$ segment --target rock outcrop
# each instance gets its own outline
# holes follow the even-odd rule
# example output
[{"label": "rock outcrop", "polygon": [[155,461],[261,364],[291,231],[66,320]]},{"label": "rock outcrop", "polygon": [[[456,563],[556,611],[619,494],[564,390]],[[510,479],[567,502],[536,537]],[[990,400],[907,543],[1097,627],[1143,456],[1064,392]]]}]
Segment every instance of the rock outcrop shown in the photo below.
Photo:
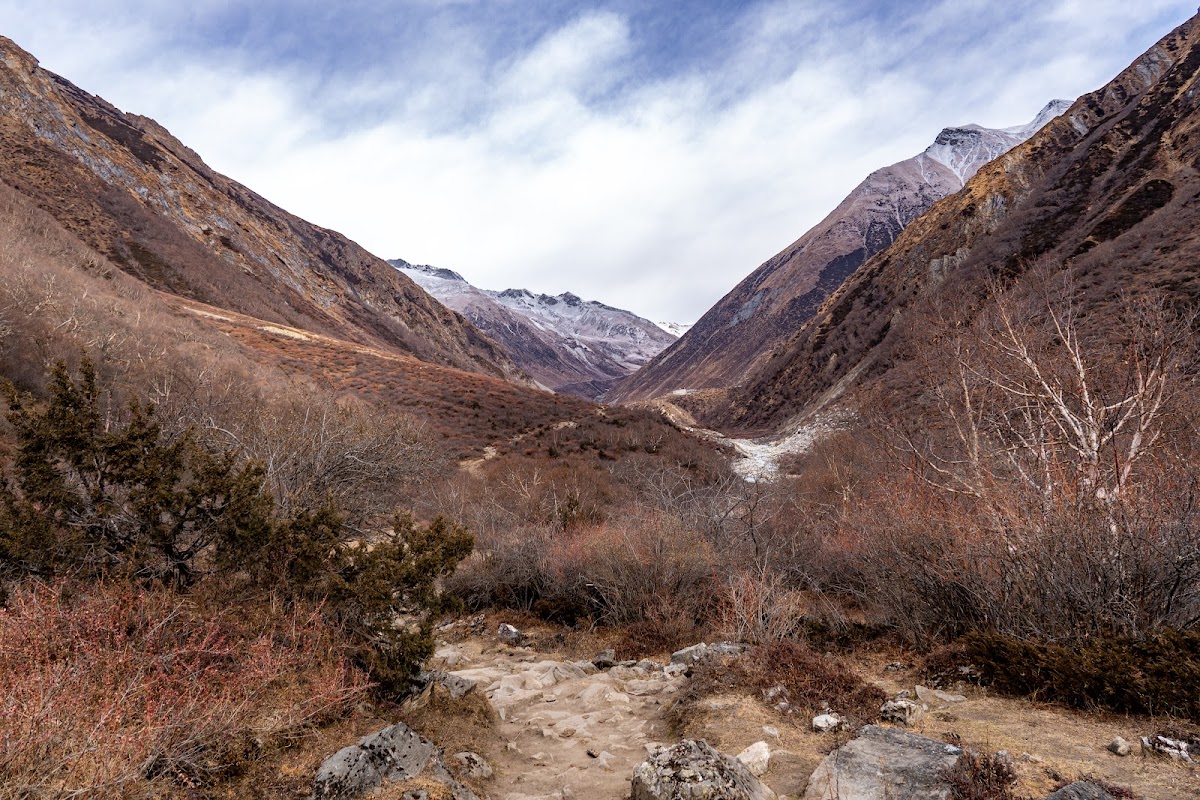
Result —
[{"label": "rock outcrop", "polygon": [[703,740],[685,740],[676,745],[656,749],[648,759],[635,767],[632,782],[631,800],[773,800],[775,794],[760,782],[742,762],[717,750]]},{"label": "rock outcrop", "polygon": [[454,779],[447,770],[437,746],[402,723],[396,723],[337,752],[322,764],[316,775],[311,800],[356,800],[387,782],[397,782],[425,778],[446,788],[454,800],[479,800],[474,793]]}]

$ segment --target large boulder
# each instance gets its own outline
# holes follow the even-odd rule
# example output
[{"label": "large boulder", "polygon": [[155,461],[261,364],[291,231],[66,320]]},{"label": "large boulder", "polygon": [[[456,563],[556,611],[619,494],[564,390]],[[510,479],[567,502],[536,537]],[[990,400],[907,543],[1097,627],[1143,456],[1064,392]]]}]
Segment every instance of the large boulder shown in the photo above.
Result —
[{"label": "large boulder", "polygon": [[1048,796],[1046,800],[1116,800],[1116,798],[1103,787],[1089,781],[1077,781],[1065,786]]},{"label": "large boulder", "polygon": [[479,800],[474,793],[454,779],[446,769],[437,747],[404,724],[398,723],[361,739],[355,744],[342,749],[326,760],[319,769],[315,779],[311,800],[352,800],[362,797],[385,782],[397,782],[422,777],[446,786],[454,800]]},{"label": "large boulder", "polygon": [[646,761],[636,766],[633,773],[631,800],[774,800],[775,794],[758,780],[740,761],[715,749],[703,740],[684,740],[675,746],[657,748]]},{"label": "large boulder", "polygon": [[885,797],[891,800],[949,800],[952,791],[944,776],[963,754],[960,748],[896,729],[870,725],[863,728],[858,737],[828,755],[810,778],[804,800],[878,800]]}]

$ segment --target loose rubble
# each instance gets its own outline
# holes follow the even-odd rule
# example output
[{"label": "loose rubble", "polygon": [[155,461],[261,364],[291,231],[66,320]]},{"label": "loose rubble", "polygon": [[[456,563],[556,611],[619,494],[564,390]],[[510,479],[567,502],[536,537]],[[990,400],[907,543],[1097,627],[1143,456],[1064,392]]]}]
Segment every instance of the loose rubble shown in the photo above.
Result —
[{"label": "loose rubble", "polygon": [[1143,753],[1147,755],[1157,755],[1187,762],[1192,762],[1189,742],[1159,735],[1151,737],[1142,736],[1140,741]]}]

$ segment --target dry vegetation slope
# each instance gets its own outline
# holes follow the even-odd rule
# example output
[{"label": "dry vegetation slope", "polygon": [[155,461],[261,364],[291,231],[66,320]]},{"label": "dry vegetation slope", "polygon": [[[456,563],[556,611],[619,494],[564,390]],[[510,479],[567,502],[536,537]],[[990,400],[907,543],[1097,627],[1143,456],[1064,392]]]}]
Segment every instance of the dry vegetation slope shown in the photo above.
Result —
[{"label": "dry vegetation slope", "polygon": [[81,239],[125,271],[155,287],[219,307],[468,370],[522,380],[522,375],[490,340],[385,263],[338,234],[296,218],[242,186],[209,169],[198,156],[149,118],[129,115],[37,66],[35,58],[0,36],[0,166],[4,181],[36,202]]},{"label": "dry vegetation slope", "polygon": [[1200,141],[1195,87],[1200,66],[1200,23],[1194,18],[1169,34],[1108,85],[1083,97],[1032,139],[983,168],[963,191],[943,200],[906,229],[891,247],[870,260],[825,304],[818,315],[722,405],[707,412],[705,423],[726,428],[769,430],[818,401],[829,389],[888,374],[897,395],[912,394],[911,376],[897,367],[915,352],[934,348],[929,315],[968,318],[987,305],[992,280],[1018,281],[1035,266],[1069,266],[1081,296],[1097,320],[1124,298],[1160,291],[1172,302],[1193,303],[1200,297],[1200,280],[1195,269],[1200,243],[1195,231],[1200,220]]},{"label": "dry vegetation slope", "polygon": [[[84,244],[14,189],[0,184],[0,237],[6,244],[0,259],[0,317],[4,325],[0,373],[24,389],[40,390],[47,366],[60,359],[73,363],[84,352],[95,361],[107,385],[123,387],[121,393],[174,402],[182,391],[215,394],[218,386],[238,385],[246,398],[257,393],[277,397],[327,392],[337,396],[353,395],[364,405],[404,412],[421,421],[435,442],[450,457],[461,458],[480,453],[488,445],[511,451],[513,440],[529,432],[550,431],[556,423],[573,422],[553,431],[562,451],[578,450],[590,426],[610,427],[595,405],[579,399],[526,388],[494,377],[426,362],[393,349],[354,342],[218,308],[147,287]],[[613,418],[649,426],[648,441],[683,437],[677,430],[648,412],[618,411]],[[189,400],[200,405],[217,402],[210,397]],[[201,416],[217,413],[216,408],[206,408]]]}]

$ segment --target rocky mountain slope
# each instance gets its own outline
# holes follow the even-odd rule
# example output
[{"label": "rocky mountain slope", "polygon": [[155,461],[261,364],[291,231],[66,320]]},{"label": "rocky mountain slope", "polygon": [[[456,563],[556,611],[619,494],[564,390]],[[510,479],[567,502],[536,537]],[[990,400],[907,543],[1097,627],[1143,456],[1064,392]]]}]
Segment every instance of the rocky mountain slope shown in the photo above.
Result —
[{"label": "rocky mountain slope", "polygon": [[519,368],[552,390],[596,399],[614,383],[636,370],[676,340],[677,336],[634,314],[593,301],[584,301],[569,292],[554,297],[518,289],[495,291],[479,289],[451,270],[419,266],[397,259],[388,262],[496,341]]},{"label": "rocky mountain slope", "polygon": [[922,154],[872,173],[821,222],[793,244],[754,271],[704,315],[680,340],[611,392],[609,399],[621,402],[650,399],[676,390],[731,387],[741,382],[759,360],[769,355],[816,312],[822,302],[868,259],[891,244],[903,229],[940,199],[959,190],[981,166],[1024,141],[1067,107],[1067,101],[1052,101],[1027,125],[1004,129],[990,129],[975,125],[944,129]]},{"label": "rocky mountain slope", "polygon": [[912,354],[937,348],[928,320],[951,314],[963,324],[993,301],[992,286],[997,279],[1015,285],[1033,275],[1068,270],[1090,324],[1102,326],[1125,299],[1159,293],[1170,302],[1190,306],[1200,299],[1200,138],[1200,18],[1193,18],[1166,36],[1105,87],[1084,96],[1025,143],[980,169],[964,190],[943,200],[905,229],[894,244],[859,268],[807,323],[725,399],[701,414],[707,424],[747,430],[773,430],[790,418],[845,391],[854,394],[871,385],[887,387],[893,400],[914,396]]},{"label": "rocky mountain slope", "polygon": [[426,361],[517,380],[526,380],[493,342],[384,262],[342,236],[301,220],[206,166],[200,157],[151,119],[125,113],[38,66],[36,59],[9,40],[0,36],[0,178],[53,216],[67,229],[130,274],[163,291],[256,318],[413,356]]}]

